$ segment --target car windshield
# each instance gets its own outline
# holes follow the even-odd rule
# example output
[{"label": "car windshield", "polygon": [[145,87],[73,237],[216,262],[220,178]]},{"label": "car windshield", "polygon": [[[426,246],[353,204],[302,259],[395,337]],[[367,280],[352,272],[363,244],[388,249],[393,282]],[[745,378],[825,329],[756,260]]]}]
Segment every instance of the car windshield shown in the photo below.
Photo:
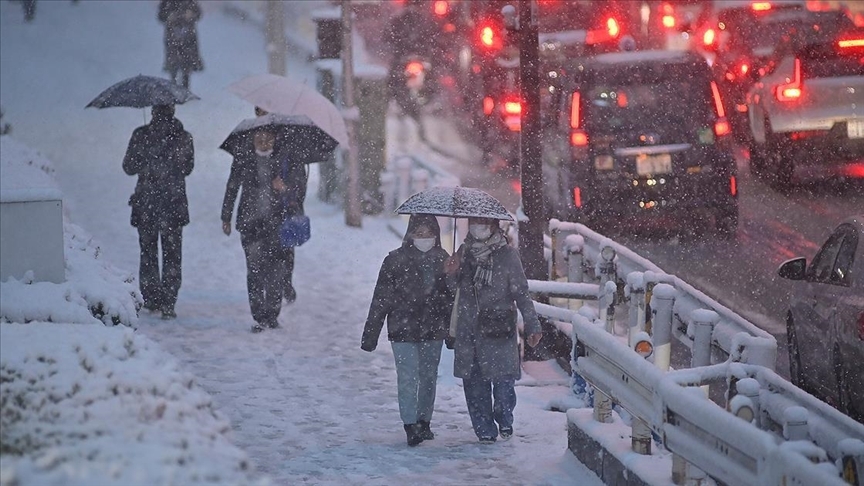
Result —
[{"label": "car windshield", "polygon": [[678,143],[693,142],[698,136],[698,129],[711,125],[713,113],[710,98],[711,94],[708,80],[700,76],[667,76],[659,77],[651,74],[640,76],[638,72],[624,71],[598,81],[585,94],[586,124],[592,134],[614,135],[621,142],[640,144],[639,137],[649,133],[659,138],[658,143]]}]

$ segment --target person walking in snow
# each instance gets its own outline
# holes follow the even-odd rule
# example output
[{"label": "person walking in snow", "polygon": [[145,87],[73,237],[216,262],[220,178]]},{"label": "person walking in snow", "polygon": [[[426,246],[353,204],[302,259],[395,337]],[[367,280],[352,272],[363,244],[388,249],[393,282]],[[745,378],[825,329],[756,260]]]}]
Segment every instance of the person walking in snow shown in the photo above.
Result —
[{"label": "person walking in snow", "polygon": [[381,267],[361,340],[361,350],[375,351],[385,319],[396,365],[399,409],[409,446],[416,446],[424,440],[435,439],[430,427],[436,393],[438,366],[452,308],[452,297],[448,289],[443,265],[449,255],[441,246],[439,225],[435,216],[416,214],[411,216],[402,245],[388,254]]},{"label": "person walking in snow", "polygon": [[284,253],[280,240],[278,230],[285,217],[285,211],[279,196],[287,188],[279,173],[280,168],[278,160],[274,154],[275,134],[265,126],[252,133],[252,145],[249,149],[238,152],[233,161],[224,197],[221,215],[223,232],[230,237],[232,216],[238,193],[242,187],[236,220],[236,228],[240,232],[247,265],[247,289],[252,316],[256,323],[252,327],[252,332],[259,332],[267,328],[279,327],[278,317],[281,309],[282,291],[282,274],[285,268]]},{"label": "person walking in snow", "polygon": [[[174,117],[174,105],[157,105],[152,108],[152,117],[150,123],[137,128],[131,137],[123,162],[123,170],[129,175],[137,175],[138,179],[134,192],[129,201],[131,208],[131,224],[138,229],[140,250],[139,277],[145,310],[160,311],[164,319],[176,318],[175,307],[181,282],[182,242],[182,228],[189,223],[189,213],[185,179],[192,172],[194,165],[194,150],[192,137],[183,127],[182,123]],[[161,242],[162,269],[159,268],[159,246]]]},{"label": "person walking in snow", "polygon": [[196,23],[201,18],[201,11],[197,0],[160,0],[158,12],[158,20],[165,25],[164,43],[165,47],[165,59],[163,69],[170,74],[172,81],[189,89],[190,72],[203,70],[203,64],[199,51]]},{"label": "person walking in snow", "polygon": [[541,326],[528,291],[528,286],[517,249],[510,246],[496,219],[469,218],[469,232],[463,244],[445,264],[445,272],[455,280],[456,294],[454,328],[450,330],[454,352],[454,375],[462,379],[467,406],[474,431],[481,443],[494,443],[499,435],[505,441],[513,435],[513,411],[516,404],[515,381],[521,377],[521,360],[517,338],[517,307],[522,316],[528,345],[534,347],[542,336]]},{"label": "person walking in snow", "polygon": [[[291,158],[291,152],[287,149],[288,141],[283,137],[277,137],[274,147],[274,152],[282,171],[281,176],[286,188],[282,193],[282,201],[285,207],[285,218],[305,214],[304,206],[308,180],[308,174],[305,164],[296,163]],[[287,304],[293,303],[297,297],[296,290],[293,284],[293,275],[295,264],[295,247],[283,247],[285,267],[282,276],[282,284],[283,296]],[[268,111],[256,106],[255,111],[256,116],[268,115]]]}]

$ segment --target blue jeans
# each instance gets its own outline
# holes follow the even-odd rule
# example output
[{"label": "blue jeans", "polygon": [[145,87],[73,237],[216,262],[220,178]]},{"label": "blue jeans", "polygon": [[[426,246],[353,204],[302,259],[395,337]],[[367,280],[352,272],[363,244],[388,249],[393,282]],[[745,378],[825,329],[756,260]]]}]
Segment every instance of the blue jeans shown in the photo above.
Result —
[{"label": "blue jeans", "polygon": [[463,386],[468,410],[475,433],[478,437],[498,437],[499,427],[513,427],[513,411],[516,405],[515,380],[494,380],[483,378],[480,374],[480,369],[475,362],[471,375],[463,380]]},{"label": "blue jeans", "polygon": [[396,366],[398,396],[400,416],[404,424],[414,424],[420,421],[431,421],[436,394],[437,375],[442,349],[442,340],[417,342],[391,342]]}]

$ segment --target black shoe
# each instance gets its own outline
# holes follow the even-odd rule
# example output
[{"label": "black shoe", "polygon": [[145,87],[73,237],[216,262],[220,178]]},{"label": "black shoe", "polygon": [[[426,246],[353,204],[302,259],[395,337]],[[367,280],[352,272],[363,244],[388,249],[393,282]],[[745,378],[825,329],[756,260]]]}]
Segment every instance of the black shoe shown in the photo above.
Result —
[{"label": "black shoe", "polygon": [[420,429],[417,424],[405,424],[404,429],[406,433],[408,446],[413,447],[421,443],[424,439],[419,435]]},{"label": "black shoe", "polygon": [[175,311],[173,307],[164,307],[161,312],[162,312],[162,319],[164,320],[168,320],[175,319],[177,316]]},{"label": "black shoe", "polygon": [[152,312],[156,312],[161,310],[160,306],[157,304],[151,301],[145,301],[142,308],[145,310]]},{"label": "black shoe", "polygon": [[491,436],[483,436],[479,437],[479,442],[482,444],[493,444],[496,442],[496,438]]},{"label": "black shoe", "polygon": [[435,437],[434,433],[431,430],[429,421],[418,420],[417,424],[419,428],[419,433],[420,437],[424,440],[433,440]]},{"label": "black shoe", "polygon": [[284,294],[283,296],[286,302],[286,303],[290,304],[296,301],[297,295],[293,285],[289,284],[284,290]]},{"label": "black shoe", "polygon": [[499,433],[502,440],[506,441],[510,439],[512,437],[513,433],[513,428],[512,426],[510,427],[499,427]]},{"label": "black shoe", "polygon": [[251,332],[254,333],[258,333],[262,332],[265,328],[260,324],[259,323],[255,323],[251,328]]}]

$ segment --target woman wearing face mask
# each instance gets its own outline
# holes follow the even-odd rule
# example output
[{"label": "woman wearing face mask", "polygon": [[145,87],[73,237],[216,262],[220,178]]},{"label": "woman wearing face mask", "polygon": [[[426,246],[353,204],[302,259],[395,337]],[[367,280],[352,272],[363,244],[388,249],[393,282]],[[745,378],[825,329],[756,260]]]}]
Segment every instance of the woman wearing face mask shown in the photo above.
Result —
[{"label": "woman wearing face mask", "polygon": [[278,230],[284,218],[284,208],[280,201],[279,194],[285,187],[279,175],[279,162],[273,154],[275,135],[264,127],[253,133],[252,146],[241,152],[234,158],[224,197],[221,216],[223,233],[231,235],[231,221],[236,198],[242,186],[236,220],[236,228],[240,233],[247,264],[247,291],[253,318],[256,322],[252,327],[252,332],[260,332],[267,328],[279,327],[278,317],[281,309],[283,272],[285,267],[284,254],[279,237]]},{"label": "woman wearing face mask", "polygon": [[462,246],[445,264],[445,272],[455,278],[457,291],[456,299],[455,332],[451,328],[454,352],[454,376],[463,379],[463,388],[474,431],[481,443],[495,443],[499,434],[502,440],[507,440],[513,435],[513,411],[516,404],[515,381],[521,377],[521,361],[517,339],[517,308],[522,315],[527,345],[536,346],[542,336],[540,323],[529,294],[527,282],[517,250],[509,245],[496,219],[469,218],[469,232]]},{"label": "woman wearing face mask", "polygon": [[435,216],[419,214],[411,216],[401,247],[389,253],[382,264],[362,336],[361,350],[375,351],[385,319],[396,365],[399,408],[409,446],[415,446],[424,440],[434,439],[430,424],[436,394],[437,372],[444,339],[447,333],[452,306],[452,296],[449,292],[443,267],[449,255],[441,246],[439,225]]}]

